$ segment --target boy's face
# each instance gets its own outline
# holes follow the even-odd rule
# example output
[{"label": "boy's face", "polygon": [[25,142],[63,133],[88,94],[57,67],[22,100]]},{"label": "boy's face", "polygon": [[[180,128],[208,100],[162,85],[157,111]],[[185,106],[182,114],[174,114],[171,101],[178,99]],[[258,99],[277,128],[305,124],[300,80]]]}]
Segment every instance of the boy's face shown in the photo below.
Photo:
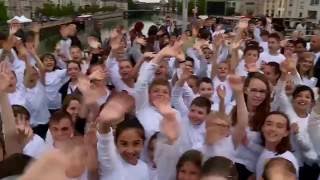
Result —
[{"label": "boy's face", "polygon": [[149,92],[149,99],[151,104],[153,104],[154,100],[159,99],[170,99],[170,91],[168,87],[164,85],[155,85],[152,87],[151,88]]},{"label": "boy's face", "polygon": [[204,82],[202,82],[201,84],[200,82],[199,91],[200,96],[208,98],[210,101],[213,93],[213,88],[212,84]]},{"label": "boy's face", "polygon": [[61,122],[55,122],[51,123],[49,128],[52,135],[53,139],[54,142],[59,141],[65,141],[70,139],[73,135],[73,127],[71,122],[72,121],[66,118],[64,118],[59,121]]},{"label": "boy's face", "polygon": [[207,114],[207,110],[206,107],[202,107],[195,105],[191,105],[188,115],[188,116],[190,120],[193,125],[198,125],[202,124],[202,123],[205,119],[208,113]]},{"label": "boy's face", "polygon": [[269,38],[268,41],[268,46],[270,50],[279,50],[280,48],[280,41],[276,40],[278,39],[273,38]]},{"label": "boy's face", "polygon": [[228,75],[229,71],[229,67],[227,63],[220,63],[219,65],[218,63],[218,67],[217,71],[218,75],[220,78],[224,78]]}]

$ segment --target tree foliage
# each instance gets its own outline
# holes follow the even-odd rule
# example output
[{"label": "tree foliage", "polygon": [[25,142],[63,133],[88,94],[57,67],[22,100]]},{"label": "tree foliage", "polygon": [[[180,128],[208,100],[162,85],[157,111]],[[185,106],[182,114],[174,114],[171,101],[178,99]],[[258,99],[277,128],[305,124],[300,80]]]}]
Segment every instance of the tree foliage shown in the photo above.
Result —
[{"label": "tree foliage", "polygon": [[137,9],[137,5],[132,1],[134,0],[128,0],[128,8],[129,10],[133,10]]},{"label": "tree foliage", "polygon": [[4,21],[8,20],[7,10],[7,6],[6,8],[4,1],[0,1],[0,22],[6,22]]}]

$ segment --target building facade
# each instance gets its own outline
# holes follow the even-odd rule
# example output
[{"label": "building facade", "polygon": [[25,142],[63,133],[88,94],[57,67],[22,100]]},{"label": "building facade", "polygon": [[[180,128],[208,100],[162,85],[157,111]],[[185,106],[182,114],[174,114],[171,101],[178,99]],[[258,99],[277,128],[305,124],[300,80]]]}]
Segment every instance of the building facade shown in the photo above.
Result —
[{"label": "building facade", "polygon": [[240,0],[239,7],[239,11],[241,15],[251,14],[254,15],[263,15],[264,13],[263,9],[265,1],[266,0]]},{"label": "building facade", "polygon": [[6,7],[7,5],[8,16],[10,17],[19,16],[23,15],[29,18],[33,17],[34,15],[34,13],[37,7],[42,7],[45,2],[46,4],[47,0],[6,0],[5,3]]},{"label": "building facade", "polygon": [[108,6],[115,6],[122,10],[128,10],[128,4],[127,0],[97,0],[97,5],[101,6],[99,7]]},{"label": "building facade", "polygon": [[[273,17],[277,17],[281,18],[286,16],[286,14],[287,2],[290,0],[265,0],[264,3],[264,10],[265,14],[270,16]],[[292,0],[294,1],[296,0]]]}]

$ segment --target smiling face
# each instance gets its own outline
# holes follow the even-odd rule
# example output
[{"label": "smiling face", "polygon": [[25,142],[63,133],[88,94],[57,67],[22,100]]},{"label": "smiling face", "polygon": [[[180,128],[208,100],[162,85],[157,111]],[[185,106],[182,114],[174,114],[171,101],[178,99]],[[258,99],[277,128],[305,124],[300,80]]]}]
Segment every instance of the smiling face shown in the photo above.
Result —
[{"label": "smiling face", "polygon": [[51,56],[45,56],[43,59],[43,63],[47,72],[50,72],[54,70],[56,63],[55,59]]},{"label": "smiling face", "polygon": [[132,74],[133,68],[132,64],[128,61],[120,61],[119,66],[119,72],[123,80],[124,79],[129,79],[133,77]]},{"label": "smiling face", "polygon": [[279,144],[283,138],[287,137],[289,134],[288,123],[289,123],[287,119],[283,116],[279,114],[272,114],[267,117],[262,127],[262,133],[264,137],[266,146],[268,144],[275,146]]},{"label": "smiling face", "polygon": [[80,48],[78,47],[71,47],[70,49],[71,59],[75,61],[81,62],[82,58],[82,52]]},{"label": "smiling face", "polygon": [[224,63],[220,63],[218,64],[217,73],[218,77],[222,79],[222,78],[226,78],[229,72],[229,65],[227,63],[223,62]]},{"label": "smiling face", "polygon": [[245,92],[247,96],[247,102],[250,106],[255,107],[257,107],[262,104],[265,99],[266,99],[267,91],[267,85],[262,81],[258,79],[254,78],[253,77],[249,83],[248,87],[247,87]]},{"label": "smiling face", "polygon": [[312,57],[302,57],[304,58],[300,59],[298,63],[299,63],[300,71],[300,73],[306,73],[313,67],[314,63],[314,58]]},{"label": "smiling face", "polygon": [[302,91],[297,94],[293,99],[293,105],[294,109],[299,111],[306,112],[306,113],[311,109],[312,103],[313,102],[311,92],[307,90],[303,91]]},{"label": "smiling face", "polygon": [[200,96],[208,98],[210,101],[213,94],[213,85],[209,83],[203,82],[201,82],[199,88],[199,92]]},{"label": "smiling face", "polygon": [[150,88],[149,93],[149,99],[151,103],[152,105],[153,103],[156,99],[170,99],[170,91],[168,87],[164,85],[154,85],[154,86]]},{"label": "smiling face", "polygon": [[144,141],[137,129],[131,128],[132,129],[127,129],[122,132],[119,136],[116,143],[117,148],[119,153],[124,160],[130,164],[135,165],[137,164],[141,153],[144,147],[143,143]]},{"label": "smiling face", "polygon": [[49,128],[53,138],[54,142],[62,142],[70,139],[73,135],[73,126],[70,119],[66,118],[62,118],[59,122],[53,122],[50,124],[50,128]]},{"label": "smiling face", "polygon": [[177,180],[198,180],[200,179],[200,175],[201,173],[199,167],[198,167],[193,163],[189,161],[186,161],[181,167],[178,171],[177,178]]},{"label": "smiling face", "polygon": [[188,116],[190,120],[193,125],[199,125],[203,122],[204,122],[205,119],[207,115],[207,109],[204,107],[197,106],[195,105],[191,105],[188,115]]},{"label": "smiling face", "polygon": [[259,57],[259,53],[258,50],[248,50],[244,55],[244,59],[247,64],[258,62],[257,61]]}]

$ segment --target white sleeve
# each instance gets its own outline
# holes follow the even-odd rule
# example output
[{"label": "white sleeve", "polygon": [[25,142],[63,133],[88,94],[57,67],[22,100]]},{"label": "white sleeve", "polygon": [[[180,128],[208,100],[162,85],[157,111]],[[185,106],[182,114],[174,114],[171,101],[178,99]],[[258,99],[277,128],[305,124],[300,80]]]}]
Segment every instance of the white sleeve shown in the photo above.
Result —
[{"label": "white sleeve", "polygon": [[175,85],[172,91],[172,104],[176,110],[177,109],[180,113],[180,114],[184,115],[188,113],[188,108],[184,102],[182,97],[183,91],[183,87],[178,87],[180,86]]},{"label": "white sleeve", "polygon": [[157,141],[155,153],[155,160],[157,167],[158,180],[175,180],[176,178],[176,166],[177,162],[180,157],[179,149],[176,145],[169,145],[164,143],[162,139],[157,140]]},{"label": "white sleeve", "polygon": [[200,73],[200,64],[201,60],[198,58],[198,54],[197,54],[196,50],[195,50],[192,48],[188,48],[186,53],[187,55],[187,56],[191,57],[194,61],[194,70],[195,74],[199,75]]},{"label": "white sleeve", "polygon": [[183,92],[182,96],[185,104],[186,104],[187,108],[190,107],[190,106],[192,102],[195,97],[195,95],[193,91],[186,82],[183,87]]},{"label": "white sleeve", "polygon": [[313,145],[318,155],[320,155],[320,120],[320,104],[318,101],[316,105],[314,108],[313,108],[310,116],[308,122],[308,132]]},{"label": "white sleeve", "polygon": [[290,104],[289,99],[286,94],[285,90],[286,82],[281,80],[280,79],[275,87],[274,92],[275,93],[274,98],[271,104],[271,110],[274,111],[280,111],[284,113],[288,113],[288,112],[293,110],[292,107],[291,102]]},{"label": "white sleeve", "polygon": [[115,86],[116,90],[118,90],[118,92],[121,88],[121,86],[123,83],[121,79],[121,77],[119,73],[119,65],[116,59],[111,57],[110,55],[109,55],[106,61],[106,67],[110,73],[110,76],[112,84]]},{"label": "white sleeve", "polygon": [[112,130],[107,134],[103,134],[97,133],[98,142],[97,145],[98,157],[100,172],[100,178],[105,177],[118,171],[121,170],[121,162],[117,153],[116,147],[114,143],[114,139],[113,132]]},{"label": "white sleeve", "polygon": [[135,84],[134,91],[135,89],[135,97],[136,111],[137,111],[144,107],[148,102],[148,89],[153,79],[155,71],[156,72],[158,65],[151,62],[150,62],[142,65],[141,70],[140,68],[139,76],[136,83]]}]

